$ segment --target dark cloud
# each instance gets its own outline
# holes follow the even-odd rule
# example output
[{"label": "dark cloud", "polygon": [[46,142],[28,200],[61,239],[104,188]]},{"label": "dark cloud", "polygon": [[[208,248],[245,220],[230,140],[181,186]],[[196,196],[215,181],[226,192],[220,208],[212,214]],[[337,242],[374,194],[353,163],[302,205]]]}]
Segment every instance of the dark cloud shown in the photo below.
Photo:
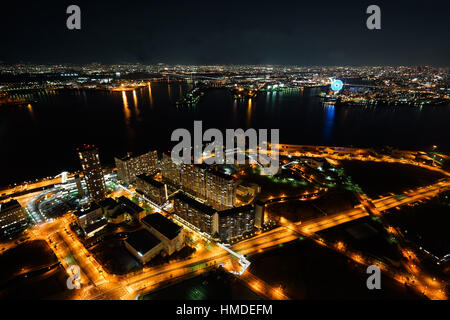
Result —
[{"label": "dark cloud", "polygon": [[[424,1],[376,1],[382,10],[382,30],[370,31],[365,28],[366,15],[364,10],[373,2],[363,1],[204,1],[57,1],[39,1],[39,3],[21,0],[3,4],[0,16],[0,25],[2,32],[0,60],[9,62],[22,61],[55,63],[60,62],[84,63],[95,61],[110,63],[129,61],[148,63],[214,63],[327,65],[424,64],[442,66],[449,66],[450,48],[448,14],[450,10],[450,0]],[[66,7],[71,4],[78,4],[82,10],[82,31],[70,31],[66,29]]]}]

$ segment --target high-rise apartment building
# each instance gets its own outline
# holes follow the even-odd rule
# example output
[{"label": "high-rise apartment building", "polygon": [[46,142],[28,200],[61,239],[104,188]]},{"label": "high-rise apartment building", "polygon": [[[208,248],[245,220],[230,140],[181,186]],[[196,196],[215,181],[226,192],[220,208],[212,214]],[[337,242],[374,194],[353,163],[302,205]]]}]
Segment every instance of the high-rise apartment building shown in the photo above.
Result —
[{"label": "high-rise apartment building", "polygon": [[221,210],[234,207],[236,203],[236,189],[239,183],[239,181],[234,177],[218,171],[210,170],[206,176],[206,182],[205,186],[206,194],[206,202],[210,205],[216,208]]},{"label": "high-rise apartment building", "polygon": [[79,193],[80,198],[83,198],[85,195],[82,185],[81,179],[79,175],[77,173],[74,178],[75,178],[75,182],[77,187],[78,195]]},{"label": "high-rise apartment building", "polygon": [[222,241],[227,241],[241,237],[246,233],[252,232],[255,227],[255,211],[253,205],[249,205],[231,208],[219,211],[210,206],[195,199],[182,192],[178,192],[174,197],[174,215],[182,219],[183,223],[187,223],[199,231],[208,234],[212,237],[220,239]]},{"label": "high-rise apartment building", "polygon": [[236,202],[236,191],[239,181],[234,177],[216,170],[204,164],[176,164],[172,161],[171,157],[167,155],[163,155],[161,167],[163,182],[181,189],[185,192],[193,196],[201,199],[214,208],[220,210],[231,208],[235,206]]},{"label": "high-rise apartment building", "polygon": [[224,210],[218,213],[219,234],[219,238],[224,241],[239,237],[245,234],[253,231],[255,226],[255,213],[253,205],[247,205]]},{"label": "high-rise apartment building", "polygon": [[118,170],[118,177],[127,185],[136,183],[136,177],[140,175],[147,175],[151,176],[159,171],[158,162],[158,156],[157,151],[151,151],[141,155],[133,157],[131,153],[128,153],[126,157],[120,158],[115,157],[115,163]]},{"label": "high-rise apartment building", "polygon": [[181,187],[181,165],[178,165],[174,163],[169,155],[165,154],[162,155],[161,164],[161,171],[163,182],[175,187]]},{"label": "high-rise apartment building", "polygon": [[193,164],[195,165],[187,164],[181,164],[181,186],[183,190],[196,197],[203,199],[207,199],[206,181],[208,173],[208,169],[207,165],[203,164]]},{"label": "high-rise apartment building", "polygon": [[88,145],[84,145],[84,147],[80,149],[77,149],[88,192],[91,200],[97,202],[105,199],[106,195],[106,188],[103,173],[100,162],[98,150],[95,146]]},{"label": "high-rise apartment building", "polygon": [[142,194],[152,201],[158,205],[161,205],[167,201],[167,189],[166,185],[159,181],[154,180],[152,177],[145,175],[139,175],[136,182],[137,192]]},{"label": "high-rise apartment building", "polygon": [[218,233],[218,220],[217,211],[213,208],[190,197],[182,192],[178,192],[174,197],[174,204],[175,214],[186,222],[195,227],[198,231],[212,235]]},{"label": "high-rise apartment building", "polygon": [[27,225],[27,218],[26,214],[21,206],[17,200],[11,200],[8,202],[0,204],[0,236],[4,238],[12,235],[24,229]]}]

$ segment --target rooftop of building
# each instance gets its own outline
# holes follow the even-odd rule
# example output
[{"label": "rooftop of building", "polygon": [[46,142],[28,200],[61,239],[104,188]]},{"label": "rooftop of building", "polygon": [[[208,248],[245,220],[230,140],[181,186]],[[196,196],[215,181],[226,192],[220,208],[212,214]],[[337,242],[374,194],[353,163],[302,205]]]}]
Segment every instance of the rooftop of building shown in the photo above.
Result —
[{"label": "rooftop of building", "polygon": [[88,225],[84,228],[84,232],[87,234],[88,234],[96,230],[101,228],[107,224],[107,220],[102,218],[94,223]]},{"label": "rooftop of building", "polygon": [[98,205],[103,208],[113,208],[113,207],[117,206],[117,202],[113,199],[111,198],[107,198],[98,202]]},{"label": "rooftop of building", "polygon": [[132,233],[128,235],[128,237],[125,241],[139,253],[137,254],[145,255],[149,251],[158,245],[161,241],[152,234],[146,229],[142,229]]},{"label": "rooftop of building", "polygon": [[97,203],[93,202],[89,207],[89,208],[82,210],[78,210],[73,213],[79,218],[87,214],[100,208],[100,207]]},{"label": "rooftop of building", "polygon": [[217,170],[210,170],[209,172],[214,175],[223,179],[230,181],[237,180],[234,176],[230,175],[227,174]]},{"label": "rooftop of building", "polygon": [[161,182],[154,179],[151,176],[143,174],[142,175],[138,175],[137,178],[140,179],[145,182],[148,183],[157,188],[161,188],[164,187],[164,184]]},{"label": "rooftop of building", "polygon": [[14,208],[21,208],[21,206],[19,202],[17,200],[13,199],[8,202],[0,204],[0,212],[7,211],[5,210],[10,210]]},{"label": "rooftop of building", "polygon": [[93,151],[97,151],[98,153],[98,148],[94,145],[90,145],[84,144],[83,146],[76,149],[79,152]]},{"label": "rooftop of building", "polygon": [[129,152],[124,156],[116,156],[115,158],[122,161],[126,161],[131,159],[133,155],[131,154],[133,153]]},{"label": "rooftop of building", "polygon": [[209,215],[213,215],[216,211],[214,208],[198,201],[182,192],[178,192],[174,197],[174,198],[179,200],[182,202],[186,203],[190,206],[204,213]]},{"label": "rooftop of building", "polygon": [[146,225],[155,229],[163,235],[170,240],[174,239],[181,231],[181,227],[176,224],[170,220],[158,213],[154,213],[146,216],[142,220],[142,224]]},{"label": "rooftop of building", "polygon": [[145,210],[144,209],[132,201],[127,198],[123,196],[121,196],[118,200],[119,204],[122,204],[126,206],[128,210],[133,211],[129,213],[136,214],[141,212]]},{"label": "rooftop of building", "polygon": [[130,152],[129,152],[124,156],[116,156],[115,158],[120,160],[122,161],[126,161],[146,155],[150,153],[154,153],[157,151],[147,151],[149,152],[138,154],[134,154]]},{"label": "rooftop of building", "polygon": [[264,202],[261,200],[256,200],[255,204],[261,206],[265,206],[265,202]]},{"label": "rooftop of building", "polygon": [[204,163],[194,163],[192,166],[196,168],[204,169],[204,170],[208,169],[208,165]]},{"label": "rooftop of building", "polygon": [[228,209],[224,210],[219,212],[219,217],[224,217],[237,214],[239,213],[253,210],[253,205],[246,205],[244,206],[235,207]]},{"label": "rooftop of building", "polygon": [[126,209],[128,208],[127,206],[122,204],[123,205],[119,205],[111,212],[113,213],[110,213],[109,217],[114,219],[120,216],[125,213],[128,213],[129,210]]}]

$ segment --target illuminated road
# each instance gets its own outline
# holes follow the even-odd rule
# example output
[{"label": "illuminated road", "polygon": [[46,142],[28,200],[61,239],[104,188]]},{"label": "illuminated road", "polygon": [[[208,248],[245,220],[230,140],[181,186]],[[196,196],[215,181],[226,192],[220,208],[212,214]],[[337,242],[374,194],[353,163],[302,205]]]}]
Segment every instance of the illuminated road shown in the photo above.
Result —
[{"label": "illuminated road", "polygon": [[253,290],[258,293],[264,296],[270,300],[291,300],[283,291],[282,287],[275,288],[271,286],[264,281],[258,278],[249,272],[246,272],[239,278],[243,281]]},{"label": "illuminated road", "polygon": [[[395,163],[412,165],[424,168],[428,170],[439,172],[450,178],[450,173],[437,166],[428,165],[420,161],[413,160],[418,151],[397,151],[397,157],[390,156],[382,154],[373,155],[368,150],[364,149],[352,148],[347,147],[345,148],[336,147],[318,146],[294,145],[279,144],[280,155],[291,156],[322,157],[327,159],[331,164],[337,164],[336,160],[355,160],[373,162],[378,162]],[[446,156],[439,155],[444,158]]]},{"label": "illuminated road", "polygon": [[[54,222],[36,226],[32,231],[32,239],[45,239],[54,251],[60,261],[67,271],[69,264],[76,263],[81,267],[82,288],[77,291],[76,299],[134,299],[137,294],[153,290],[172,281],[203,272],[220,264],[224,265],[226,270],[233,270],[237,264],[236,259],[223,249],[214,244],[211,250],[201,249],[188,259],[181,261],[176,261],[169,264],[151,268],[146,267],[140,272],[123,276],[108,275],[68,228],[70,221],[68,217],[63,217]],[[374,214],[380,214],[384,211],[433,197],[446,190],[450,189],[450,180],[447,179],[432,185],[411,190],[399,195],[392,195],[373,200],[366,198],[360,198],[362,204],[350,210],[335,214],[324,216],[311,220],[295,223],[286,222],[282,226],[256,236],[233,245],[231,249],[241,255],[252,255],[299,238],[301,236],[309,236],[319,231],[370,215],[366,209],[372,206]],[[425,165],[411,160],[396,159],[388,157],[376,158],[356,154],[351,157],[344,155],[337,155],[331,152],[324,152],[316,154],[310,153],[301,154],[309,156],[320,156],[335,159],[355,159],[364,161],[397,162],[405,164],[411,164],[433,170],[443,172],[439,168]],[[271,299],[289,299],[280,288],[273,288],[247,271],[240,278],[257,292]],[[55,183],[52,179],[35,184],[39,186],[50,185]],[[34,197],[30,194],[21,197],[21,203],[27,202]],[[411,264],[410,268],[420,277],[416,264]],[[12,188],[6,191],[13,194],[24,190]],[[362,257],[352,255],[353,260],[361,262]],[[426,278],[422,281],[428,281],[432,284],[432,280]],[[403,275],[398,275],[400,282]],[[444,171],[448,177],[450,174]]]},{"label": "illuminated road", "polygon": [[48,187],[56,184],[60,184],[62,181],[62,177],[57,177],[59,178],[46,179],[38,182],[27,184],[25,184],[9,188],[0,190],[0,195],[5,196],[14,196],[14,194],[19,193],[26,191],[31,191],[34,189],[45,187]]},{"label": "illuminated road", "polygon": [[[52,186],[62,184],[63,180],[61,175],[52,178],[44,179],[36,182],[26,183],[12,187],[3,189],[0,189],[0,197],[7,197],[17,199],[20,203],[19,198],[25,199],[30,196],[29,192],[33,192],[33,190],[43,188],[48,188]],[[75,174],[66,173],[66,178],[69,179],[74,178]],[[105,175],[111,172],[107,170],[103,170]],[[83,178],[83,173],[80,173],[80,177]],[[116,171],[118,169],[112,169],[112,171]],[[43,192],[41,191],[34,191],[37,192]]]},{"label": "illuminated road", "polygon": [[[402,195],[400,199],[396,195],[373,200],[372,202],[378,212],[384,211],[396,207],[416,202],[426,198],[431,198],[444,191],[450,189],[450,182],[440,182],[434,185],[419,188],[415,191]],[[306,234],[314,233],[326,229],[333,227],[340,224],[361,218],[370,214],[362,207],[357,207],[357,208],[341,213],[310,220],[299,226],[301,231]]]},{"label": "illuminated road", "polygon": [[[57,255],[60,260],[73,255],[82,270],[83,287],[77,294],[77,299],[106,299],[110,300],[127,299],[134,299],[138,293],[147,292],[175,279],[179,279],[206,271],[209,268],[222,264],[229,270],[237,264],[234,258],[227,252],[215,245],[210,251],[204,249],[197,252],[191,257],[185,260],[173,262],[167,265],[151,268],[146,267],[140,273],[124,276],[115,276],[106,274],[92,257],[88,256],[87,251],[75,237],[68,235],[66,231],[61,231],[61,224],[69,223],[65,218],[45,227],[41,227],[41,234],[56,232],[58,246]],[[243,255],[250,255],[262,252],[277,245],[298,239],[300,235],[310,235],[314,233],[340,224],[367,216],[368,212],[361,206],[345,212],[319,218],[301,223],[291,223],[274,229],[238,243],[232,246],[232,250]],[[400,199],[395,195],[374,200],[373,202],[377,209],[381,211],[411,203],[436,195],[440,191],[450,189],[450,182],[446,181],[430,186],[419,188]],[[257,292],[273,299],[288,299],[279,288],[272,288],[246,271],[241,278]]]}]

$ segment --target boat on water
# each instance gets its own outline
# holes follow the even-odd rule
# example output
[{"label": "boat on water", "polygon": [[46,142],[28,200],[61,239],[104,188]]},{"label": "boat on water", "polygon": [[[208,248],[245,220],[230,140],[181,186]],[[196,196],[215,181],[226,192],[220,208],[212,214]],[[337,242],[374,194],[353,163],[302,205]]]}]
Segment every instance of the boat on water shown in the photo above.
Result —
[{"label": "boat on water", "polygon": [[197,104],[204,95],[204,90],[202,90],[202,89],[198,87],[191,90],[184,95],[185,96],[177,101],[176,100],[176,105],[193,105]]}]

